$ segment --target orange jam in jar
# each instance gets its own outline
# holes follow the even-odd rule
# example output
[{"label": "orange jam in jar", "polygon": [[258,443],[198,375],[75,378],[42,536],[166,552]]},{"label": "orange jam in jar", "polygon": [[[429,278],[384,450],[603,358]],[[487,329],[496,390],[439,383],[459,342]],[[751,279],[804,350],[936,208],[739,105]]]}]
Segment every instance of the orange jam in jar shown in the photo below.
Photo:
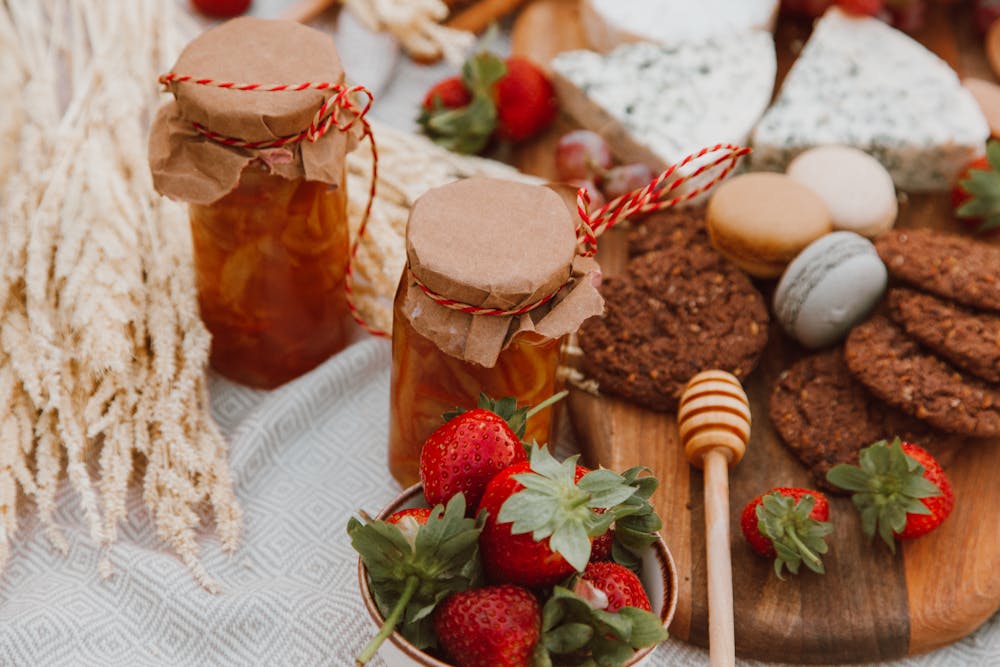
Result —
[{"label": "orange jam in jar", "polygon": [[[557,374],[563,341],[586,319],[601,312],[604,304],[596,288],[597,263],[577,256],[576,232],[570,212],[560,196],[546,187],[476,177],[432,189],[418,199],[411,210],[406,232],[407,262],[394,300],[388,465],[393,476],[404,487],[419,480],[419,454],[424,441],[443,421],[442,414],[455,408],[474,408],[482,392],[494,399],[514,397],[520,407],[536,406],[560,390]],[[528,419],[525,442],[549,443],[556,430],[555,408],[547,408]]]},{"label": "orange jam in jar", "polygon": [[[509,346],[500,353],[494,366],[488,367],[445,354],[434,343],[416,331],[401,309],[407,287],[405,280],[400,286],[394,307],[389,430],[389,466],[391,474],[405,487],[419,480],[419,456],[422,443],[442,422],[442,414],[456,407],[474,408],[481,391],[493,398],[516,396],[520,406],[535,406],[559,391],[556,373],[561,353],[561,339],[549,339],[532,332],[517,334]],[[525,442],[549,443],[557,432],[556,407],[549,407],[528,419]]]},{"label": "orange jam in jar", "polygon": [[[188,203],[200,313],[212,336],[211,365],[233,381],[269,390],[307,372],[346,346],[352,325],[344,285],[350,253],[346,182],[346,154],[355,144],[364,112],[343,96],[345,74],[335,45],[327,34],[295,22],[241,16],[203,32],[184,48],[170,72],[159,79],[174,97],[162,105],[151,124],[148,154],[154,187],[165,196]],[[288,85],[304,81],[313,82],[307,86]]]},{"label": "orange jam in jar", "polygon": [[346,213],[346,189],[319,182],[285,178],[271,173],[262,165],[252,163],[244,170],[238,187],[213,204],[189,206],[201,317],[212,334],[211,365],[226,377],[251,386],[271,389],[313,368],[346,345],[350,320],[343,287],[349,253],[349,234]]}]

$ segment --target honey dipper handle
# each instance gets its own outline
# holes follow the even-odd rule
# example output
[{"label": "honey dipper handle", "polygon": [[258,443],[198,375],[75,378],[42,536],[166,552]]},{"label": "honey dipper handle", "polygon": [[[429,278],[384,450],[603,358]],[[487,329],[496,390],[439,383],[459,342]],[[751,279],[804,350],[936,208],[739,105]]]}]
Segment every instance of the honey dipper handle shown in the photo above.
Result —
[{"label": "honey dipper handle", "polygon": [[728,461],[722,448],[713,448],[704,454],[704,498],[707,544],[707,558],[710,667],[733,667],[735,663],[735,652],[731,558],[730,551]]}]

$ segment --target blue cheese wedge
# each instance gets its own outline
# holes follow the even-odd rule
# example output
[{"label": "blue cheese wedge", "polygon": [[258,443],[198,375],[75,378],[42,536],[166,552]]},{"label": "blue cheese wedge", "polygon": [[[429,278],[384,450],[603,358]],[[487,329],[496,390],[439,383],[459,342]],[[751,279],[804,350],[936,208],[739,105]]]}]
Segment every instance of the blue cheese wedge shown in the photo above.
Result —
[{"label": "blue cheese wedge", "polygon": [[584,127],[605,136],[617,158],[625,163],[640,162],[662,170],[701,148],[723,142],[745,145],[753,128],[770,102],[775,80],[776,62],[773,38],[769,32],[758,30],[671,47],[649,43],[623,44],[606,55],[586,50],[561,53],[552,62],[553,80],[563,109]]},{"label": "blue cheese wedge", "polygon": [[818,145],[839,144],[852,146],[868,152],[885,166],[899,189],[913,192],[946,191],[969,161],[982,153],[990,130],[972,95],[960,83],[958,76],[944,61],[907,36],[876,19],[850,16],[834,7],[816,23],[812,35],[786,77],[778,97],[754,131],[751,167],[756,170],[783,170],[798,153]]},{"label": "blue cheese wedge", "polygon": [[756,29],[773,30],[779,6],[778,0],[648,0],[580,0],[581,22],[589,47],[599,51],[609,51],[621,44],[629,42],[649,41],[669,46],[702,41],[711,37],[725,37],[737,33]]}]

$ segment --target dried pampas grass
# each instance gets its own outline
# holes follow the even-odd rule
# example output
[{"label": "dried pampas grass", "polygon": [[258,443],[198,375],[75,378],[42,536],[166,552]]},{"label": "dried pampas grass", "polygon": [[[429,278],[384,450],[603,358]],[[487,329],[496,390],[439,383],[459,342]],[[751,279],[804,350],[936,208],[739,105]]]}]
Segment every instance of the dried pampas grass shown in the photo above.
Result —
[{"label": "dried pampas grass", "polygon": [[18,496],[32,500],[52,545],[65,551],[66,541],[54,520],[56,493],[64,473],[81,504],[91,539],[105,548],[101,573],[111,572],[106,552],[126,514],[125,500],[130,480],[141,470],[142,495],[160,537],[174,549],[205,588],[216,587],[199,562],[196,534],[203,508],[210,508],[222,547],[233,551],[240,537],[241,513],[233,494],[226,444],[209,414],[204,372],[211,340],[198,315],[187,217],[184,209],[153,191],[145,151],[149,117],[160,101],[156,78],[171,64],[189,36],[175,0],[132,0],[122,3],[99,0],[8,0],[0,6],[0,96],[15,103],[15,114],[0,119],[0,247],[0,527],[0,568],[6,562],[18,525]]}]

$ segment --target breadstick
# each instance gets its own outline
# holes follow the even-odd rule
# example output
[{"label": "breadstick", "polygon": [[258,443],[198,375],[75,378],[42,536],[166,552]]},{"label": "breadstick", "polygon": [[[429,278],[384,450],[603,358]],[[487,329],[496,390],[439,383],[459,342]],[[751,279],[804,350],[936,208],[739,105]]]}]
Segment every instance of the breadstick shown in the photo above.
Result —
[{"label": "breadstick", "polygon": [[481,32],[494,22],[499,20],[512,12],[525,2],[525,0],[479,0],[465,9],[459,12],[449,19],[445,25],[450,28],[477,33]]},{"label": "breadstick", "polygon": [[339,0],[297,0],[299,1],[289,7],[282,13],[281,18],[288,20],[306,23],[316,18],[328,9],[335,4],[339,4]]}]

